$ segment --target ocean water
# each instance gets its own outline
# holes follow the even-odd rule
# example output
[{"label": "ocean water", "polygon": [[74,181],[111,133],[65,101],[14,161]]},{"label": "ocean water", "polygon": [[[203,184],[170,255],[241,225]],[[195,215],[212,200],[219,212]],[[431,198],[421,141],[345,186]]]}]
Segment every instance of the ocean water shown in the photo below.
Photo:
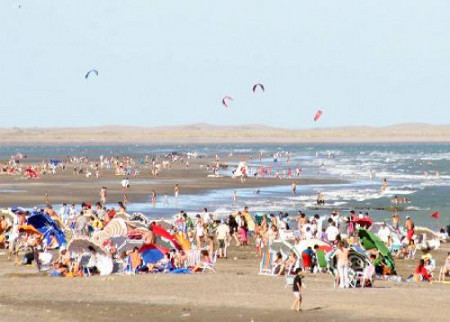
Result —
[{"label": "ocean water", "polygon": [[[181,209],[191,212],[198,212],[204,207],[223,215],[239,209],[246,205],[256,212],[276,212],[280,211],[293,213],[300,209],[310,214],[319,213],[329,213],[332,208],[345,214],[351,209],[364,212],[369,211],[376,220],[390,220],[393,211],[383,209],[394,206],[398,207],[400,217],[411,216],[417,224],[436,229],[441,225],[450,225],[450,144],[297,144],[275,145],[251,144],[225,144],[223,145],[176,145],[70,146],[20,146],[0,147],[0,159],[4,160],[18,153],[27,154],[29,158],[36,159],[60,158],[69,155],[90,157],[124,155],[139,156],[164,154],[175,151],[184,152],[196,152],[200,155],[211,156],[229,154],[254,156],[247,160],[251,173],[263,165],[281,174],[291,172],[295,177],[295,169],[301,169],[301,177],[346,180],[343,184],[299,186],[295,196],[290,195],[290,180],[280,179],[280,186],[236,190],[238,197],[237,202],[232,202],[233,190],[216,190],[194,195],[181,195],[177,201],[170,196],[165,199],[162,195],[154,208],[148,203],[129,205],[130,212],[139,211],[155,218],[172,216]],[[318,192],[322,192],[326,200],[326,207],[316,208],[315,201]],[[393,205],[390,200],[395,196],[408,198],[410,203]],[[430,219],[429,214],[435,211],[440,211],[441,217],[440,221]],[[381,183],[385,177],[388,183],[388,191],[381,192]],[[230,171],[224,171],[223,175],[230,175]],[[12,191],[4,191],[3,193],[15,193]]]}]

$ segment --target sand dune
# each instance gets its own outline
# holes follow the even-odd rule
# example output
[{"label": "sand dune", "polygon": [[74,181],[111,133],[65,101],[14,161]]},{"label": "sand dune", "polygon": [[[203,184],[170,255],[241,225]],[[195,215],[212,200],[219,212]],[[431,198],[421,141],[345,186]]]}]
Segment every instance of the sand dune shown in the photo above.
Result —
[{"label": "sand dune", "polygon": [[126,144],[131,143],[135,144],[182,143],[253,143],[257,142],[272,143],[317,143],[324,142],[337,143],[392,142],[450,142],[450,125],[435,125],[415,123],[394,125],[383,127],[373,127],[361,126],[307,129],[286,129],[253,124],[234,126],[221,126],[201,123],[181,126],[141,127],[112,125],[106,126],[79,128],[6,128],[0,129],[0,143],[12,145],[17,144],[54,144],[73,143],[96,144]]}]

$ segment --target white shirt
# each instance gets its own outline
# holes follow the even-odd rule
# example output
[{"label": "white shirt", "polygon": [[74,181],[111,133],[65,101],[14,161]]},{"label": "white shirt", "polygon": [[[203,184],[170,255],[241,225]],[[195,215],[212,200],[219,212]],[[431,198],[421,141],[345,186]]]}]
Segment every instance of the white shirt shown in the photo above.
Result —
[{"label": "white shirt", "polygon": [[330,241],[334,241],[335,240],[337,235],[339,234],[339,229],[338,231],[337,227],[333,226],[330,225],[326,230],[327,239]]},{"label": "white shirt", "polygon": [[389,239],[390,233],[390,231],[388,227],[384,227],[379,230],[378,234],[377,234],[381,241],[384,241],[382,242],[387,243]]},{"label": "white shirt", "polygon": [[229,227],[225,224],[220,224],[217,229],[216,231],[217,239],[225,240],[229,231]]}]

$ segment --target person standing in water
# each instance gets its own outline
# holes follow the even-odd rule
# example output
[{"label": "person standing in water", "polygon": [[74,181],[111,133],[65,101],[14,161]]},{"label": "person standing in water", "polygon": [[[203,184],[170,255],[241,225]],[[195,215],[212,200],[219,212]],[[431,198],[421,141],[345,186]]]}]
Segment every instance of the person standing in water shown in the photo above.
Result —
[{"label": "person standing in water", "polygon": [[292,182],[291,185],[291,194],[294,196],[296,193],[297,186],[295,182]]},{"label": "person standing in water", "polygon": [[156,204],[156,191],[153,189],[152,188],[151,195],[151,202],[153,206],[154,208]]},{"label": "person standing in water", "polygon": [[381,192],[382,192],[386,191],[388,186],[387,180],[388,179],[384,178],[381,186]]},{"label": "person standing in water", "polygon": [[179,194],[179,186],[177,183],[174,188],[174,195],[176,202],[177,202]]}]

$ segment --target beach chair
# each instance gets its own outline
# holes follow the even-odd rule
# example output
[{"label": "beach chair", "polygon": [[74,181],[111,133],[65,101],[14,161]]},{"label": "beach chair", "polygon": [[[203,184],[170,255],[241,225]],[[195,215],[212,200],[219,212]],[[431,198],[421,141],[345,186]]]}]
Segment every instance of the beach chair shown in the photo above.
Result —
[{"label": "beach chair", "polygon": [[187,259],[185,265],[186,267],[184,268],[195,267],[200,260],[200,250],[196,249],[186,250]]},{"label": "beach chair", "polygon": [[212,262],[210,263],[205,263],[203,264],[202,271],[203,273],[208,270],[212,270],[215,274],[216,273],[215,269],[215,265],[217,260],[218,251],[217,250],[213,252]]},{"label": "beach chair", "polygon": [[80,266],[84,275],[90,276],[91,275],[91,271],[88,265],[90,259],[90,255],[86,254],[80,257]]},{"label": "beach chair", "polygon": [[372,287],[373,283],[373,278],[375,271],[375,267],[372,265],[368,265],[364,270],[363,272],[356,272],[356,279],[359,280],[360,285],[363,289],[368,281]]},{"label": "beach chair", "polygon": [[300,267],[300,261],[298,258],[297,261],[294,265],[292,265],[286,270],[285,277],[285,288],[292,285],[295,277],[295,272],[298,267]]},{"label": "beach chair", "polygon": [[446,280],[446,276],[450,276],[450,274],[447,270],[447,273],[444,273],[445,266],[442,266],[440,269],[438,280],[440,282],[445,283],[443,284],[447,283]]},{"label": "beach chair", "polygon": [[126,261],[126,265],[125,265],[123,273],[125,273],[127,275],[135,275],[135,271],[132,267],[131,259],[130,255],[128,255]]},{"label": "beach chair", "polygon": [[269,250],[268,248],[263,254],[263,256],[262,260],[260,264],[260,270],[259,275],[272,275],[272,255]]},{"label": "beach chair", "polygon": [[330,268],[327,270],[333,278],[333,288],[336,288],[339,284],[340,280],[339,279],[339,275],[336,269]]}]

